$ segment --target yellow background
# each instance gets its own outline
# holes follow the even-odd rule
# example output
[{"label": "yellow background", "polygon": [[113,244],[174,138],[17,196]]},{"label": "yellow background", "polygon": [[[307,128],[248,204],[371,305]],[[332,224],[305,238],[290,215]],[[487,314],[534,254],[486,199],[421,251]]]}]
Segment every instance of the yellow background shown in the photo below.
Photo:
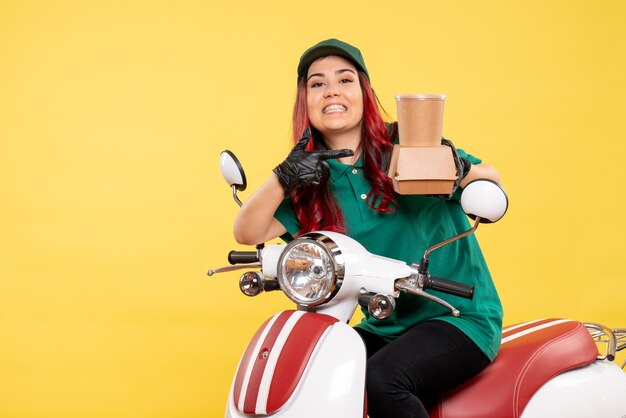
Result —
[{"label": "yellow background", "polygon": [[234,150],[246,168],[251,190],[257,187],[289,150],[290,114],[295,92],[295,71],[300,52],[319,40],[335,36],[357,45],[363,52],[376,90],[389,115],[395,117],[395,93],[447,93],[444,132],[454,143],[498,167],[510,198],[510,211],[501,223],[477,231],[503,300],[508,324],[553,315],[626,327],[624,257],[624,121],[626,97],[623,18],[626,11],[623,1],[481,1],[400,1],[364,3],[356,0],[300,2],[284,1],[1,1],[0,6],[0,417],[222,417],[232,373],[249,337],[268,315],[291,305],[277,293],[249,299],[239,293],[236,273],[206,278],[205,270],[225,264],[226,251],[236,247],[230,229],[237,209],[218,171],[218,154],[224,149]]}]

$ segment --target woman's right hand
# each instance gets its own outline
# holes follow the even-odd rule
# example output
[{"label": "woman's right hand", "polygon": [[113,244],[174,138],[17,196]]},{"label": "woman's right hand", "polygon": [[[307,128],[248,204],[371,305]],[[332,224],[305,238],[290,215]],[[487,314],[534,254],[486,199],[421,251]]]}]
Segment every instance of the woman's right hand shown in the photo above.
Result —
[{"label": "woman's right hand", "polygon": [[294,147],[289,154],[286,159],[273,170],[285,192],[285,195],[289,195],[294,188],[301,186],[319,185],[323,178],[327,177],[329,173],[329,169],[328,164],[325,160],[332,158],[341,158],[354,155],[354,151],[347,149],[335,150],[305,151],[306,145],[309,143],[311,132],[307,126],[299,142]]}]

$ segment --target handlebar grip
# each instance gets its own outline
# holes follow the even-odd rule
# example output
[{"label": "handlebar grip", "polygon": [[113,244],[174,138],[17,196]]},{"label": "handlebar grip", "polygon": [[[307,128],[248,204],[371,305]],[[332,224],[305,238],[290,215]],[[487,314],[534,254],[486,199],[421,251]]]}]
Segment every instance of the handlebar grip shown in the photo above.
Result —
[{"label": "handlebar grip", "polygon": [[468,299],[473,299],[475,288],[476,287],[465,284],[433,276],[428,276],[424,283],[424,289],[430,289],[457,296],[462,297]]},{"label": "handlebar grip", "polygon": [[230,251],[228,255],[228,262],[231,264],[244,264],[258,262],[259,260],[257,251]]}]

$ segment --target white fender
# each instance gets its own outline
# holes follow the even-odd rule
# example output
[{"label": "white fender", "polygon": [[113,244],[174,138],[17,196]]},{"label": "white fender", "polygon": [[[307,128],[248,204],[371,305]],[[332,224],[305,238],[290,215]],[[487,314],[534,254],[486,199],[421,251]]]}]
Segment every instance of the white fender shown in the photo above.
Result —
[{"label": "white fender", "polygon": [[607,360],[595,362],[560,374],[543,385],[533,396],[522,413],[521,418],[542,418],[546,417],[557,418],[598,418],[611,417],[620,418],[626,416],[626,373],[614,363]]},{"label": "white fender", "polygon": [[[346,323],[338,322],[328,328],[317,344],[299,383],[292,396],[282,408],[272,415],[267,415],[273,418],[286,417],[310,418],[331,417],[362,418],[363,414],[365,383],[365,370],[366,354],[364,345],[359,335]],[[242,418],[251,416],[240,413],[233,402],[233,383],[230,389],[226,412],[226,418]]]}]

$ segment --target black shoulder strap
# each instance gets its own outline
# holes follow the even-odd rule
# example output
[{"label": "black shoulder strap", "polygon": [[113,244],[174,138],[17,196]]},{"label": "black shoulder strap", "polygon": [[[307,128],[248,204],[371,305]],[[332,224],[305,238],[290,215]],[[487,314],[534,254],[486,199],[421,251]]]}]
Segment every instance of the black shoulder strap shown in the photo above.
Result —
[{"label": "black shoulder strap", "polygon": [[398,142],[398,122],[395,122],[391,123],[385,123],[387,130],[387,135],[388,139],[390,139],[393,144],[397,144]]},{"label": "black shoulder strap", "polygon": [[[387,133],[387,137],[393,145],[398,143],[398,125],[397,121],[392,123],[386,123]],[[391,153],[392,149],[391,147],[383,150],[381,157],[382,161],[381,162],[381,168],[384,173],[388,173],[391,157]]]}]

